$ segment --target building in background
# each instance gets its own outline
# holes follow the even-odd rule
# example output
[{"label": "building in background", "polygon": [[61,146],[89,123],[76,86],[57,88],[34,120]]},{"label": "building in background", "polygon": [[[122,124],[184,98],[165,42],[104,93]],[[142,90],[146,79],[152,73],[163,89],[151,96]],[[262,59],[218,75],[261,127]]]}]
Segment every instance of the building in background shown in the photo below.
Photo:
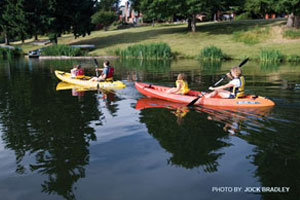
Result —
[{"label": "building in background", "polygon": [[127,1],[124,3],[125,4],[120,6],[119,11],[120,11],[119,20],[122,20],[124,22],[134,24],[138,24],[143,23],[142,14],[143,13],[134,10],[131,6],[130,2]]}]

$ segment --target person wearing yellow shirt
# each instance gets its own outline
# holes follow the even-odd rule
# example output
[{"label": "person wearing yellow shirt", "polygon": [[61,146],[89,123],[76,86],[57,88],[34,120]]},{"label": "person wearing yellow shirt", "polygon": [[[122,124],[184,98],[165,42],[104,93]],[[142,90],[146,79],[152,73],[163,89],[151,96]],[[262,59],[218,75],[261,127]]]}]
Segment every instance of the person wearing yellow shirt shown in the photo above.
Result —
[{"label": "person wearing yellow shirt", "polygon": [[176,88],[172,88],[168,90],[167,89],[167,93],[172,94],[179,94],[184,95],[188,93],[189,92],[188,83],[187,83],[185,74],[181,73],[179,74],[178,74],[176,82]]}]

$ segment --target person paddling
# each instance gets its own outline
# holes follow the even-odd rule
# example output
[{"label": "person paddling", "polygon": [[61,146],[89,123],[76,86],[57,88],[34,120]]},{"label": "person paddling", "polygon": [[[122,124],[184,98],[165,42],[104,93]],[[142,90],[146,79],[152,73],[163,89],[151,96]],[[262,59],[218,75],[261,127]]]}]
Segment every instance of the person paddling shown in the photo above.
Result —
[{"label": "person paddling", "polygon": [[[242,72],[240,67],[233,67],[230,72],[226,74],[229,79],[230,77],[231,81],[230,82],[224,85],[217,87],[210,87],[209,90],[213,90],[214,91],[210,93],[205,95],[206,98],[211,98],[216,96],[220,96],[222,98],[229,98],[233,99],[236,98],[240,98],[244,96],[245,79],[244,78],[242,75]],[[226,90],[224,90],[228,88],[230,88],[230,91]]]},{"label": "person paddling", "polygon": [[93,78],[89,80],[92,81],[113,81],[114,68],[110,66],[110,65],[109,61],[104,61],[103,63],[103,67],[105,68],[101,69],[98,68],[95,70],[102,71],[101,75],[98,77],[93,77]]},{"label": "person paddling", "polygon": [[179,94],[184,95],[188,93],[189,92],[188,83],[187,83],[185,74],[181,73],[179,74],[178,74],[176,82],[176,88],[172,88],[166,91],[167,93],[172,94]]}]

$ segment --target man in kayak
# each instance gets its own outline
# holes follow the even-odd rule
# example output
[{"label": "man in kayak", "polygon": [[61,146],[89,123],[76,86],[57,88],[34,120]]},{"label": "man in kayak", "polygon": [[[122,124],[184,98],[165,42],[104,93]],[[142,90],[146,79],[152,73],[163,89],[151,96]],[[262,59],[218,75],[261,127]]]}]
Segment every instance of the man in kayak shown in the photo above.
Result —
[{"label": "man in kayak", "polygon": [[[214,91],[210,93],[205,95],[206,98],[211,98],[216,96],[220,96],[222,98],[229,98],[233,99],[242,97],[244,96],[244,92],[245,80],[243,76],[242,77],[242,72],[240,67],[233,67],[229,73],[226,76],[232,80],[228,83],[224,85],[217,87],[210,87],[209,90],[213,90]],[[230,88],[230,91],[224,89],[229,88]]]},{"label": "man in kayak", "polygon": [[110,65],[109,61],[104,61],[103,63],[103,67],[105,68],[99,69],[98,68],[95,70],[100,71],[102,71],[101,75],[98,77],[93,77],[93,78],[89,80],[92,81],[113,81],[114,68],[110,66]]},{"label": "man in kayak", "polygon": [[181,73],[179,74],[178,74],[176,82],[176,88],[172,88],[166,91],[167,93],[172,94],[179,94],[184,95],[188,93],[189,92],[188,83],[187,83],[185,74]]},{"label": "man in kayak", "polygon": [[71,78],[81,78],[85,75],[84,74],[83,68],[82,70],[80,63],[79,65],[75,65],[71,70],[70,73],[71,71]]}]

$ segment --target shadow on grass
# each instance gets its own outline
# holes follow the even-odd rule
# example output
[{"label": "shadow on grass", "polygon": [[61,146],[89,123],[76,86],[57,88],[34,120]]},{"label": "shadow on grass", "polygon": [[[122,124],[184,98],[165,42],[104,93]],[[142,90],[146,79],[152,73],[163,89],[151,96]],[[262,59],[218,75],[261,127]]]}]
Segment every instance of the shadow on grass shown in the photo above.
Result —
[{"label": "shadow on grass", "polygon": [[[82,44],[94,44],[98,48],[107,48],[114,45],[123,44],[136,43],[141,42],[148,39],[154,38],[160,35],[167,34],[178,34],[176,33],[188,34],[189,33],[186,27],[179,27],[169,25],[159,29],[153,28],[154,29],[138,32],[124,32],[112,35],[101,37],[97,37],[90,39],[85,40],[72,43],[77,45]],[[202,24],[198,23],[197,28],[197,33],[205,33],[213,35],[226,34],[231,34],[236,31],[246,31],[250,29],[255,27],[260,26],[270,25],[275,23],[279,25],[286,23],[283,19],[276,19],[274,20],[249,20],[226,22],[214,23]]]}]

